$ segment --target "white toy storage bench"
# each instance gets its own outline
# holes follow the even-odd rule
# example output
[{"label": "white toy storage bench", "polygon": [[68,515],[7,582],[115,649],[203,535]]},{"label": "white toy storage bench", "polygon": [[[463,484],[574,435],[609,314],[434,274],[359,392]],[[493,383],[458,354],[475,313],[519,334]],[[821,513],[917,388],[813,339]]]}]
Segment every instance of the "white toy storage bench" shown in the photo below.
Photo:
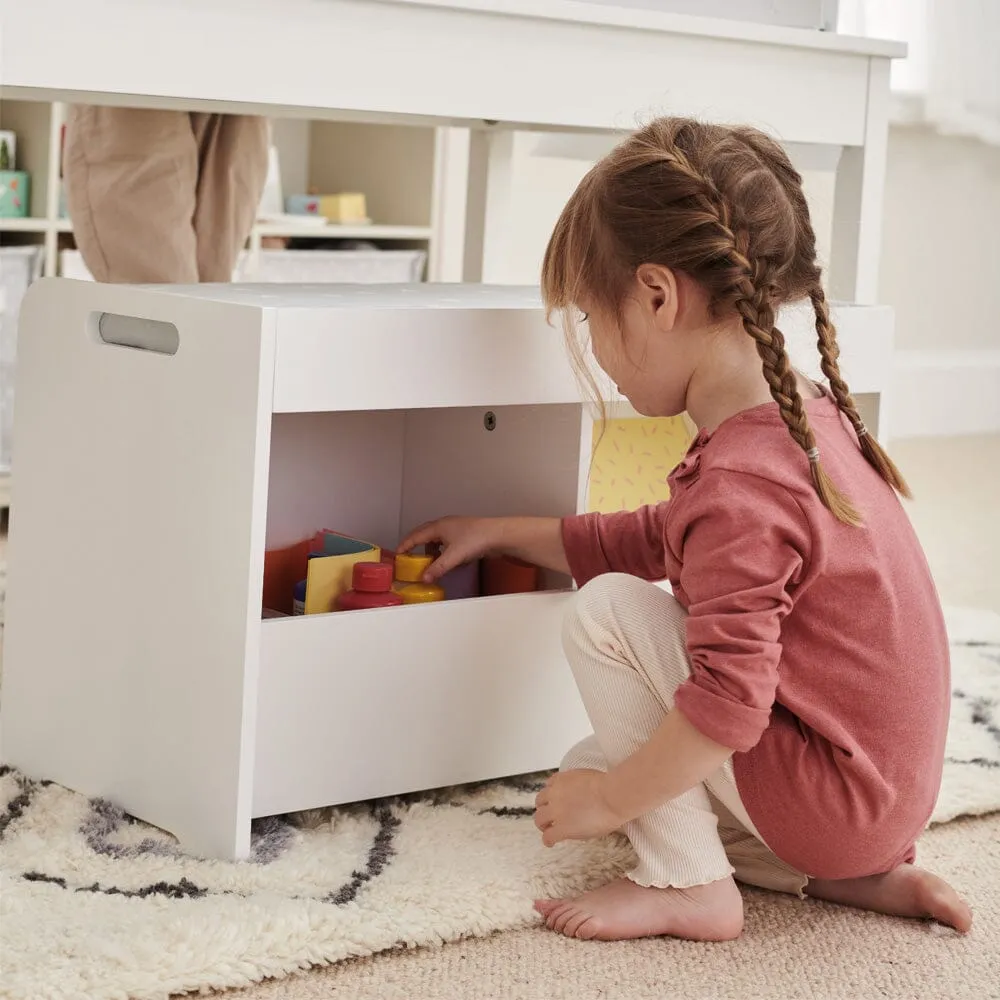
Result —
[{"label": "white toy storage bench", "polygon": [[[190,850],[222,857],[246,855],[253,817],[549,768],[589,727],[560,647],[560,621],[570,596],[568,579],[549,577],[548,592],[261,621],[264,552],[330,527],[392,548],[411,526],[444,513],[564,515],[584,509],[592,427],[557,330],[547,326],[534,290],[467,286],[214,286],[143,288],[46,279],[33,287],[22,304],[14,460],[15,468],[2,725],[2,759],[90,795],[108,796],[136,815],[175,833]],[[846,373],[859,392],[877,393],[885,381],[891,344],[890,314],[877,306],[840,310]],[[795,356],[812,359],[810,324],[804,317]]]}]

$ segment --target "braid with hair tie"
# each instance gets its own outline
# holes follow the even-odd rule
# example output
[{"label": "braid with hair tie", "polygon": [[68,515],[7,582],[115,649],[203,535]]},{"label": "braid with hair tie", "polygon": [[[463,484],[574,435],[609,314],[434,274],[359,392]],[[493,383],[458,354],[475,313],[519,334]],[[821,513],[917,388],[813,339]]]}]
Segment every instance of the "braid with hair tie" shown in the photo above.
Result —
[{"label": "braid with hair tie", "polygon": [[861,524],[860,515],[847,498],[835,487],[820,463],[820,450],[808,421],[804,405],[786,349],[784,336],[775,325],[775,309],[765,284],[748,274],[749,262],[734,248],[731,255],[734,264],[744,272],[738,286],[740,296],[735,303],[743,322],[744,330],[754,339],[762,363],[763,373],[790,434],[806,455],[815,489],[824,505],[842,522],[856,526]]},{"label": "braid with hair tie", "polygon": [[800,176],[783,150],[765,135],[749,128],[735,129],[736,136],[750,148],[780,183],[795,212],[801,263],[809,268],[812,273],[808,282],[808,295],[815,313],[815,324],[822,369],[838,407],[848,418],[854,429],[864,456],[888,484],[905,497],[911,496],[908,485],[896,466],[867,429],[839,368],[840,351],[816,260],[815,237]]},{"label": "braid with hair tie", "polygon": [[839,363],[840,352],[834,327],[830,318],[828,305],[823,288],[817,281],[810,290],[809,295],[815,313],[818,348],[821,356],[821,366],[839,408],[849,419],[856,432],[861,449],[866,459],[897,492],[908,498],[912,495],[907,483],[893,462],[867,429],[857,409],[856,404],[840,372]]},{"label": "braid with hair tie", "polygon": [[712,215],[716,226],[722,252],[736,273],[734,305],[741,317],[744,329],[755,341],[764,376],[789,433],[806,455],[815,489],[823,504],[842,522],[854,526],[862,524],[860,514],[828,477],[820,462],[820,454],[786,349],[784,334],[775,325],[774,289],[777,285],[764,264],[749,258],[749,235],[745,232],[737,234],[730,227],[731,212],[726,198],[711,179],[695,169],[679,150],[669,149],[667,161],[698,182],[702,193],[699,201],[704,209]]},{"label": "braid with hair tie", "polygon": [[583,343],[574,320],[582,298],[621,321],[622,304],[642,264],[653,263],[690,277],[706,294],[713,317],[735,311],[747,336],[752,336],[766,382],[790,435],[806,457],[818,497],[837,519],[852,526],[860,523],[858,512],[827,476],[781,330],[774,323],[780,305],[809,297],[815,311],[817,340],[824,374],[836,403],[853,427],[866,460],[901,494],[910,495],[904,480],[865,426],[839,368],[839,349],[822,286],[815,239],[801,177],[778,141],[751,127],[731,127],[679,117],[658,118],[623,141],[588,172],[561,213],[543,259],[542,292],[547,308],[562,310],[571,358],[577,371],[587,368]]}]

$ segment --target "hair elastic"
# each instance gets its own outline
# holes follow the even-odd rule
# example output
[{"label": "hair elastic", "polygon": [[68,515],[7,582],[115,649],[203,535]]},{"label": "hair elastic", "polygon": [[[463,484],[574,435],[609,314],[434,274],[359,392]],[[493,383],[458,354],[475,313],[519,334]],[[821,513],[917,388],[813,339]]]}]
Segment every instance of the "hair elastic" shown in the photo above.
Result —
[{"label": "hair elastic", "polygon": [[813,447],[807,450],[806,455],[810,463],[818,463],[820,455],[820,449],[817,447]]},{"label": "hair elastic", "polygon": [[869,435],[869,431],[863,423],[857,427],[856,432],[859,439],[863,438]]}]

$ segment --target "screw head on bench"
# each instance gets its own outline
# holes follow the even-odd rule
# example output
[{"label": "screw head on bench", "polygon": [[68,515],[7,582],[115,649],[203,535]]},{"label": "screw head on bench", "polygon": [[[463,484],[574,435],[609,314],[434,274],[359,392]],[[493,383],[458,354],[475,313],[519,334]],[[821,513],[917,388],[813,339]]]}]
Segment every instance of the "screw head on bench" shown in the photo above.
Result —
[{"label": "screw head on bench", "polygon": [[484,426],[487,431],[492,431],[496,429],[497,420],[495,412],[491,411],[487,411],[484,416],[484,421],[483,419]]}]

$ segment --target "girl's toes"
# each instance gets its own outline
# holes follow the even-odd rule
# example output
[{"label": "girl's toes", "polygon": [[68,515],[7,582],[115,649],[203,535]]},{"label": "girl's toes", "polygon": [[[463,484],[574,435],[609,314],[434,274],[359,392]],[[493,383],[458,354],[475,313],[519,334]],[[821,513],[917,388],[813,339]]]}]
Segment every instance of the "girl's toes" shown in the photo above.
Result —
[{"label": "girl's toes", "polygon": [[575,910],[565,925],[562,932],[568,937],[580,938],[582,936],[580,932],[588,923],[592,921],[592,915],[581,908]]},{"label": "girl's toes", "polygon": [[551,929],[559,933],[564,933],[567,925],[579,912],[579,908],[574,901],[569,901],[562,907],[553,913],[549,919],[548,924]]}]

